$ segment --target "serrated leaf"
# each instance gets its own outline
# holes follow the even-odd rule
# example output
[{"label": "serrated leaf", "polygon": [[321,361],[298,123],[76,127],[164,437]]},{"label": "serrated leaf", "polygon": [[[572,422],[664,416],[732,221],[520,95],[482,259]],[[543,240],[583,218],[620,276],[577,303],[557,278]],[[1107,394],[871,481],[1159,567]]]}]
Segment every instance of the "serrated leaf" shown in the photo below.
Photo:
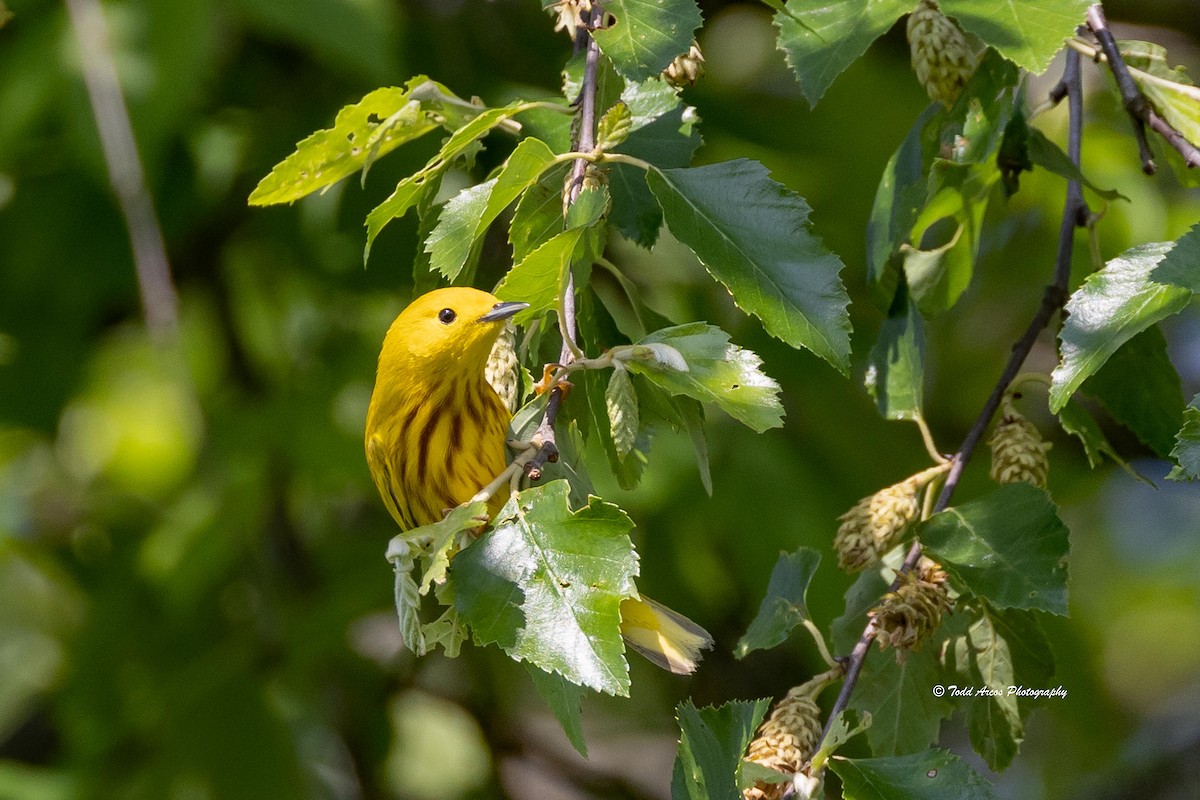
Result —
[{"label": "serrated leaf", "polygon": [[936,514],[921,525],[918,535],[927,552],[966,588],[1000,608],[1038,609],[1062,615],[1067,613],[1067,578],[1068,530],[1058,517],[1056,508],[1044,491],[1023,483],[1003,486],[977,499]]},{"label": "serrated leaf", "polygon": [[771,179],[765,166],[756,162],[743,159],[698,168],[651,170],[646,179],[660,204],[672,234],[696,253],[712,276],[727,287],[740,308],[760,318],[769,333],[794,347],[805,347],[846,373],[848,369],[850,323],[846,308],[850,300],[839,277],[843,263],[812,234],[808,218],[811,209],[803,198]]},{"label": "serrated leaf", "polygon": [[1167,284],[1186,289],[1194,293],[1200,293],[1200,224],[1192,226],[1176,243],[1176,248],[1165,258],[1156,264],[1150,275],[1151,280],[1160,284]]},{"label": "serrated leaf", "polygon": [[665,115],[674,111],[682,105],[678,88],[666,82],[660,74],[642,82],[626,81],[621,93],[621,102],[626,106],[630,116],[631,132],[636,131],[654,122]]},{"label": "serrated leaf", "polygon": [[819,750],[811,757],[813,773],[823,769],[830,757],[844,744],[855,736],[866,731],[872,725],[872,715],[868,712],[857,711],[846,709],[838,713],[829,726],[828,732],[822,741]]},{"label": "serrated leaf", "polygon": [[581,190],[567,212],[565,220],[566,229],[579,228],[589,228],[595,226],[608,211],[610,198],[608,190],[604,185],[596,187],[586,187]]},{"label": "serrated leaf", "polygon": [[922,750],[938,739],[941,721],[951,715],[954,707],[948,698],[935,696],[931,687],[942,682],[940,669],[929,650],[910,651],[902,665],[891,653],[875,654],[865,662],[855,691],[850,700],[850,707],[872,714],[872,725],[867,730],[867,737],[872,752],[878,755],[892,755]]},{"label": "serrated leaf", "polygon": [[880,414],[886,419],[907,420],[921,418],[923,411],[923,398],[925,347],[924,321],[915,305],[903,287],[897,295],[892,311],[881,327],[876,343],[871,352],[865,382],[868,392],[875,401]]},{"label": "serrated leaf", "polygon": [[740,798],[739,777],[742,766],[742,756],[770,706],[769,697],[752,701],[733,701],[719,707],[698,709],[688,700],[677,705],[676,714],[681,730],[680,744],[674,765],[672,780],[672,800],[711,800]]},{"label": "serrated leaf", "polygon": [[583,734],[580,702],[585,690],[556,673],[550,673],[528,663],[527,668],[535,688],[547,703],[575,750],[586,759],[588,755],[586,741]]},{"label": "serrated leaf", "polygon": [[1029,128],[1026,144],[1028,155],[1032,163],[1069,180],[1075,180],[1106,200],[1130,200],[1115,190],[1103,190],[1090,181],[1057,144],[1050,140],[1037,128]]},{"label": "serrated leaf", "polygon": [[1174,275],[1200,262],[1200,226],[1194,226],[1177,241],[1137,245],[1107,263],[1103,269],[1091,275],[1066,303],[1067,317],[1060,332],[1060,365],[1053,371],[1049,405],[1052,412],[1057,413],[1087,378],[1096,372],[1127,341],[1161,320],[1182,310],[1191,300],[1192,292],[1182,286],[1158,282],[1157,275]]},{"label": "serrated leaf", "polygon": [[1176,443],[1171,453],[1171,457],[1177,464],[1166,477],[1171,480],[1200,480],[1200,393],[1194,397],[1184,412],[1184,423],[1176,437]]},{"label": "serrated leaf", "polygon": [[596,147],[603,151],[611,150],[626,140],[632,130],[632,117],[629,107],[623,102],[618,102],[604,113],[597,124]]},{"label": "serrated leaf", "polygon": [[636,595],[633,579],[637,572],[637,557],[628,535],[633,522],[616,506],[592,497],[588,505],[573,511],[568,504],[569,485],[562,479],[522,491],[503,507],[491,531],[456,556],[453,568],[457,609],[481,643],[495,642],[513,658],[559,674],[576,684],[623,697],[629,693],[629,677],[621,640],[619,607],[622,600]]},{"label": "serrated leaf", "polygon": [[985,779],[949,751],[933,749],[908,755],[865,759],[833,758],[829,766],[842,779],[844,800],[995,800],[996,796]]},{"label": "serrated leaf", "polygon": [[757,355],[730,343],[728,334],[716,327],[697,322],[656,331],[643,338],[638,345],[665,344],[679,353],[689,369],[685,373],[655,358],[628,361],[629,370],[646,377],[672,394],[682,394],[704,402],[712,402],[757,432],[782,425],[783,410],[778,397],[779,385],[759,369],[761,361]]},{"label": "serrated leaf", "polygon": [[453,282],[466,263],[470,250],[491,224],[508,206],[539,179],[544,171],[555,163],[555,155],[546,144],[535,138],[526,138],[519,143],[494,179],[465,189],[446,203],[436,226],[425,242],[425,251],[431,254],[431,266]]},{"label": "serrated leaf", "polygon": [[741,659],[754,650],[773,648],[784,642],[795,627],[810,618],[805,598],[809,584],[820,562],[820,553],[812,548],[803,547],[793,553],[781,553],[771,573],[766,595],[761,603],[757,614],[744,635],[740,638],[734,651],[735,658]]},{"label": "serrated leaf", "polygon": [[433,583],[444,583],[450,560],[461,545],[461,534],[479,527],[488,517],[486,501],[478,500],[457,506],[436,523],[409,530],[403,535],[406,540],[424,542],[424,551],[428,554],[429,564],[425,569],[420,590],[421,595],[426,594]]},{"label": "serrated leaf", "polygon": [[605,0],[604,9],[615,17],[615,25],[595,31],[593,35],[600,49],[621,75],[630,80],[640,81],[660,73],[680,54],[688,50],[702,21],[699,9],[694,0]]},{"label": "serrated leaf", "polygon": [[1019,66],[1036,74],[1044,72],[1057,52],[1061,49],[1065,40],[1073,35],[1076,27],[1083,22],[1090,0],[1007,0],[1003,3],[992,0],[940,0],[939,5],[942,12],[951,17],[967,32],[978,36],[982,41]]},{"label": "serrated leaf", "polygon": [[1174,445],[1175,435],[1183,422],[1184,397],[1180,378],[1170,359],[1165,338],[1157,327],[1152,327],[1129,340],[1108,359],[1102,368],[1083,383],[1080,391],[1098,399],[1113,418],[1132,431],[1159,456],[1166,458]]},{"label": "serrated leaf", "polygon": [[[646,182],[646,173],[635,165],[614,163],[609,173],[609,187],[613,197],[613,209],[609,220],[624,236],[647,248],[652,247],[657,239],[663,217],[661,208]],[[641,127],[636,127],[629,139],[616,148],[616,152],[632,156],[664,168],[687,167],[702,140],[691,123],[683,121],[684,109],[677,107]]]},{"label": "serrated leaf", "polygon": [[530,307],[517,314],[514,319],[521,325],[540,314],[557,307],[558,299],[563,290],[576,248],[581,239],[585,229],[576,228],[558,234],[529,254],[509,271],[495,291],[496,297],[501,300],[528,302]]},{"label": "serrated leaf", "polygon": [[892,27],[896,20],[914,8],[911,0],[789,0],[784,9],[775,13],[774,22],[779,31],[778,46],[784,53],[810,107],[814,107],[837,77],[867,51],[872,42]]},{"label": "serrated leaf", "polygon": [[562,231],[564,227],[562,192],[566,172],[569,168],[566,164],[545,172],[541,179],[524,193],[518,202],[511,221],[508,239],[513,248],[513,264],[519,263],[531,252]]},{"label": "serrated leaf", "polygon": [[360,170],[371,155],[380,156],[439,127],[433,108],[413,97],[414,89],[430,86],[449,95],[448,90],[423,76],[414,77],[405,87],[384,87],[371,92],[358,101],[339,110],[332,128],[317,131],[297,144],[296,150],[261,180],[250,196],[249,204],[258,206],[292,202],[312,192],[330,185]]},{"label": "serrated leaf", "polygon": [[389,553],[389,559],[393,565],[394,575],[394,600],[402,641],[409,650],[419,656],[426,654],[426,644],[422,633],[419,612],[421,602],[419,588],[414,577],[415,561],[407,544],[393,552]]},{"label": "serrated leaf", "polygon": [[1082,443],[1090,467],[1094,469],[1102,463],[1104,455],[1108,457],[1137,479],[1144,481],[1115,450],[1092,415],[1073,397],[1058,413],[1058,419],[1064,431],[1078,438]]},{"label": "serrated leaf", "polygon": [[515,102],[503,107],[483,110],[455,131],[444,143],[437,154],[418,172],[401,180],[392,194],[370,212],[366,218],[367,238],[364,254],[364,261],[368,257],[374,240],[391,220],[401,217],[417,204],[425,191],[435,183],[434,178],[477,145],[477,141],[495,128],[534,104],[522,102]]}]

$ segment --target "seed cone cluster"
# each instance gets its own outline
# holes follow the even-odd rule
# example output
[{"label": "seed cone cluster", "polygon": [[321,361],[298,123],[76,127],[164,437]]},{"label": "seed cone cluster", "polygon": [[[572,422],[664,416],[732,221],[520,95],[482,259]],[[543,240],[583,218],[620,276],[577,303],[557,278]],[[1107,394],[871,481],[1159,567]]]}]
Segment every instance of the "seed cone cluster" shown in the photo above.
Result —
[{"label": "seed cone cluster", "polygon": [[697,43],[693,42],[688,52],[679,56],[662,72],[666,81],[673,86],[681,87],[685,84],[692,85],[704,74],[704,58]]},{"label": "seed cone cluster", "polygon": [[921,481],[926,473],[919,473],[902,482],[885,488],[861,500],[839,518],[840,524],[834,539],[834,546],[838,556],[839,567],[848,572],[857,572],[876,560],[899,542],[920,513],[918,494],[928,480]]},{"label": "seed cone cluster", "polygon": [[1038,429],[1015,408],[1013,395],[1006,395],[1001,409],[1002,415],[989,441],[992,459],[990,478],[1001,484],[1024,482],[1045,489],[1048,473],[1048,460],[1046,454],[1052,444],[1044,442]]},{"label": "seed cone cluster", "polygon": [[939,626],[945,613],[952,607],[947,591],[947,575],[937,563],[923,557],[916,568],[904,574],[896,590],[885,595],[880,605],[868,613],[878,626],[876,638],[882,650],[890,646],[896,649],[898,658],[902,658],[908,650],[917,649],[923,640]]},{"label": "seed cone cluster", "polygon": [[934,0],[922,0],[907,20],[907,36],[910,46],[912,67],[919,81],[925,88],[930,98],[950,108],[975,71],[978,61],[978,56],[957,24],[942,14]]},{"label": "seed cone cluster", "polygon": [[[792,689],[777,703],[765,722],[760,726],[757,737],[750,743],[746,759],[766,767],[785,773],[796,773],[810,758],[821,734],[820,710],[813,697],[825,683],[811,681]],[[754,786],[743,790],[744,800],[780,800],[788,783],[769,784],[757,781]]]},{"label": "seed cone cluster", "polygon": [[492,349],[485,368],[485,378],[511,412],[515,410],[518,398],[519,368],[515,345],[516,328],[510,320],[505,326]]}]

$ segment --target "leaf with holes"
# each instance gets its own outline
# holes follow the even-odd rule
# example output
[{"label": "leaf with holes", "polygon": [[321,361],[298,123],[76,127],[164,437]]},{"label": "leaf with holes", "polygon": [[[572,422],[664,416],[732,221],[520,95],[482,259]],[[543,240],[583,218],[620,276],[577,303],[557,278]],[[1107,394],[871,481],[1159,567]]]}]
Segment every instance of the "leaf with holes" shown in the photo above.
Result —
[{"label": "leaf with holes", "polygon": [[621,75],[630,80],[639,81],[661,73],[678,55],[687,52],[702,21],[699,9],[694,0],[605,0],[604,11],[615,18],[615,23],[594,33],[597,45]]}]

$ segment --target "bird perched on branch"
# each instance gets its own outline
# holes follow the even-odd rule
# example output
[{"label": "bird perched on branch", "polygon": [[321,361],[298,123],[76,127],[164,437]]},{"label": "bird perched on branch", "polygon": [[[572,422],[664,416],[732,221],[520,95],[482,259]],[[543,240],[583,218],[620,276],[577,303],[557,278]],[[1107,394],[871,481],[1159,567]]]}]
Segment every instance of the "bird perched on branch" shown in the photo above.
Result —
[{"label": "bird perched on branch", "polygon": [[[458,287],[434,290],[414,300],[391,324],[383,344],[366,422],[365,447],[370,472],[386,506],[403,531],[438,522],[446,510],[466,502],[504,470],[508,463],[505,446],[510,410],[484,378],[488,357],[507,320],[528,304],[499,301],[491,294],[474,289]],[[643,596],[621,602],[621,632],[627,643],[659,666],[682,675],[694,671],[702,649],[712,646],[711,636],[693,621]],[[489,515],[495,515],[508,499],[502,490],[489,500]]]}]

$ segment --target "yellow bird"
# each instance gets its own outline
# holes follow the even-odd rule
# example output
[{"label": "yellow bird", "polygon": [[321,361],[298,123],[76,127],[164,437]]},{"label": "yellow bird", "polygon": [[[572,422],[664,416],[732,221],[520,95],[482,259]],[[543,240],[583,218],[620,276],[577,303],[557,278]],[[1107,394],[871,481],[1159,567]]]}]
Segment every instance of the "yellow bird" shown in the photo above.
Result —
[{"label": "yellow bird", "polygon": [[[383,343],[365,428],[366,457],[374,482],[393,517],[404,531],[439,521],[446,510],[469,500],[507,467],[505,444],[510,411],[485,379],[485,363],[506,319],[528,306],[524,303],[499,301],[491,294],[471,288],[448,288],[432,291],[414,300],[391,324]],[[702,651],[713,644],[709,634],[689,619],[643,596],[624,600],[621,605],[621,633],[629,645],[662,668],[681,674],[694,672]],[[489,514],[496,514],[506,501],[505,492],[498,492],[489,503]]]}]

